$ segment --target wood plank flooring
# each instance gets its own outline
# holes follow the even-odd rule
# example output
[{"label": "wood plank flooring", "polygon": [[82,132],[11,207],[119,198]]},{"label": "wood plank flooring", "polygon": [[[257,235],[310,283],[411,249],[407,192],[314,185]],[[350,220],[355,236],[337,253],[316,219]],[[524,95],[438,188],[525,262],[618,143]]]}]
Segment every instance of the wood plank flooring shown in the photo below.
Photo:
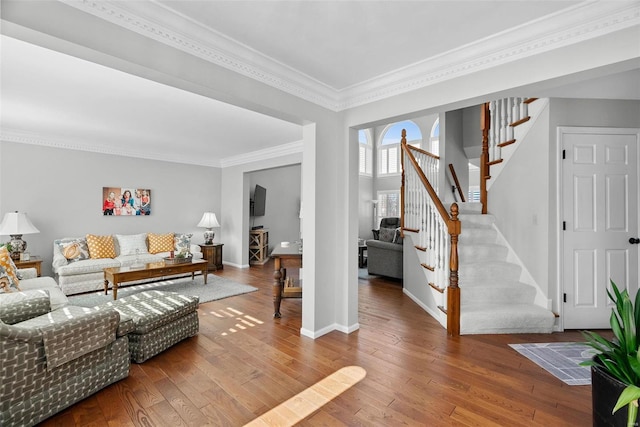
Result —
[{"label": "wood plank flooring", "polygon": [[[215,274],[258,287],[260,291],[200,305],[200,333],[142,364],[132,364],[129,377],[82,401],[42,423],[49,426],[242,426],[302,392],[342,368],[357,365],[366,371],[366,377],[302,420],[298,425],[313,426],[429,426],[450,425],[473,426],[591,426],[591,386],[568,386],[507,346],[512,343],[580,341],[582,336],[577,331],[547,335],[489,335],[448,338],[444,329],[404,294],[400,283],[379,278],[359,281],[359,330],[348,335],[335,331],[315,340],[300,336],[301,299],[283,299],[281,319],[273,319],[271,291],[273,261],[262,266],[240,269],[227,266]],[[279,413],[285,417],[290,408],[284,407]]]}]

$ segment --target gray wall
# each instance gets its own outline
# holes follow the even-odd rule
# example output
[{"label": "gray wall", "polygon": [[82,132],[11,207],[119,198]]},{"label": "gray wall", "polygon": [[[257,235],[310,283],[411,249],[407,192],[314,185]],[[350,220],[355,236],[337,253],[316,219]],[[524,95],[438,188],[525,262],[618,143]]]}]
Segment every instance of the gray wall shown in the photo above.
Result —
[{"label": "gray wall", "polygon": [[301,188],[301,164],[280,167],[257,171],[248,173],[250,189],[250,195],[252,199],[256,183],[266,189],[266,207],[264,216],[250,218],[251,226],[262,225],[269,233],[269,252],[278,244],[283,241],[293,242],[300,239],[300,220],[299,216]]},{"label": "gray wall", "polygon": [[[454,196],[452,189],[454,182],[449,170],[449,164],[453,165],[455,171],[465,197],[468,189],[469,175],[468,160],[463,148],[463,120],[464,116],[462,110],[456,110],[445,114],[445,121],[440,123],[441,135],[444,139],[444,149],[441,153],[441,159],[440,163],[441,173],[440,197],[445,204],[445,206],[449,211],[451,203],[457,200]],[[455,197],[459,197],[456,191]]]},{"label": "gray wall", "polygon": [[[23,236],[27,243],[29,253],[43,257],[43,275],[52,275],[52,240],[63,237],[83,236],[87,234],[129,234],[147,232],[175,232],[194,233],[192,243],[203,243],[203,229],[195,227],[206,210],[215,212],[223,230],[226,221],[220,210],[220,169],[182,164],[7,142],[0,142],[0,214],[16,210],[26,212],[41,233]],[[102,198],[102,186],[127,186],[130,185],[152,189],[152,215],[141,217],[106,217],[101,214]],[[220,242],[220,229],[216,229],[215,241]],[[9,236],[1,236],[0,240],[7,241]]]},{"label": "gray wall", "polygon": [[373,233],[370,231],[374,228],[373,219],[373,203],[370,201],[375,199],[375,196],[373,192],[373,185],[374,177],[359,175],[359,199],[358,210],[359,218],[358,237],[366,240],[373,238]]}]

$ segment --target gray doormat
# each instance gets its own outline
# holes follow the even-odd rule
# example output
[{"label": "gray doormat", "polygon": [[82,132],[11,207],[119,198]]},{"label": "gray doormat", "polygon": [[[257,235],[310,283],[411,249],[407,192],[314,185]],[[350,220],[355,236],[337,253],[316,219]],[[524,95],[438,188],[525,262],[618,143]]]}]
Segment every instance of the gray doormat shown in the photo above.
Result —
[{"label": "gray doormat", "polygon": [[[159,290],[169,292],[175,292],[187,295],[198,296],[200,304],[210,301],[217,300],[254,291],[258,289],[252,286],[235,282],[209,273],[206,286],[202,276],[196,276],[193,281],[190,277],[165,280],[149,283],[118,288],[118,298],[149,290]],[[78,295],[73,295],[68,297],[70,304],[85,307],[91,307],[108,302],[113,301],[112,291],[110,289],[108,295],[104,295],[104,290]]]},{"label": "gray doormat", "polygon": [[508,345],[517,351],[517,352],[531,360],[564,382],[569,385],[587,385],[591,384],[591,378],[590,367],[579,366],[580,363],[593,357],[595,350],[583,343],[559,342],[554,343],[512,344]]}]

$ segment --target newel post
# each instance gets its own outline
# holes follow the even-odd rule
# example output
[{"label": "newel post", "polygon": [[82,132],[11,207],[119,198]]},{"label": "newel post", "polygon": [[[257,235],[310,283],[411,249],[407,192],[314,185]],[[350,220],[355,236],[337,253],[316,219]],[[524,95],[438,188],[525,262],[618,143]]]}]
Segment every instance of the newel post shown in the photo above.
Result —
[{"label": "newel post", "polygon": [[447,331],[449,336],[460,336],[460,289],[458,285],[458,268],[459,264],[458,255],[458,237],[461,231],[461,225],[458,217],[459,211],[457,203],[452,203],[450,211],[450,218],[448,221],[448,230],[451,240],[450,265],[450,272],[449,285],[447,291]]},{"label": "newel post", "polygon": [[481,117],[482,143],[482,149],[480,161],[480,199],[482,206],[482,214],[487,214],[488,210],[487,205],[487,181],[490,177],[489,164],[489,135],[491,118],[490,107],[490,103],[484,103],[481,108]]}]

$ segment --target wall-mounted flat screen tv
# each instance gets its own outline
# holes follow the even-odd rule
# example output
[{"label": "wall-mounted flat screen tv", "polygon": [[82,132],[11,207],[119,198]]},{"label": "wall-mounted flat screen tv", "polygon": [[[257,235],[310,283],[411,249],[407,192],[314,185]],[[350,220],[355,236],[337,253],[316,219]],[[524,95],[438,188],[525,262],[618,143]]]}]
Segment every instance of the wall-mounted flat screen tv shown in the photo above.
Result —
[{"label": "wall-mounted flat screen tv", "polygon": [[256,185],[255,188],[253,202],[253,216],[265,216],[266,200],[266,189],[260,185]]}]

